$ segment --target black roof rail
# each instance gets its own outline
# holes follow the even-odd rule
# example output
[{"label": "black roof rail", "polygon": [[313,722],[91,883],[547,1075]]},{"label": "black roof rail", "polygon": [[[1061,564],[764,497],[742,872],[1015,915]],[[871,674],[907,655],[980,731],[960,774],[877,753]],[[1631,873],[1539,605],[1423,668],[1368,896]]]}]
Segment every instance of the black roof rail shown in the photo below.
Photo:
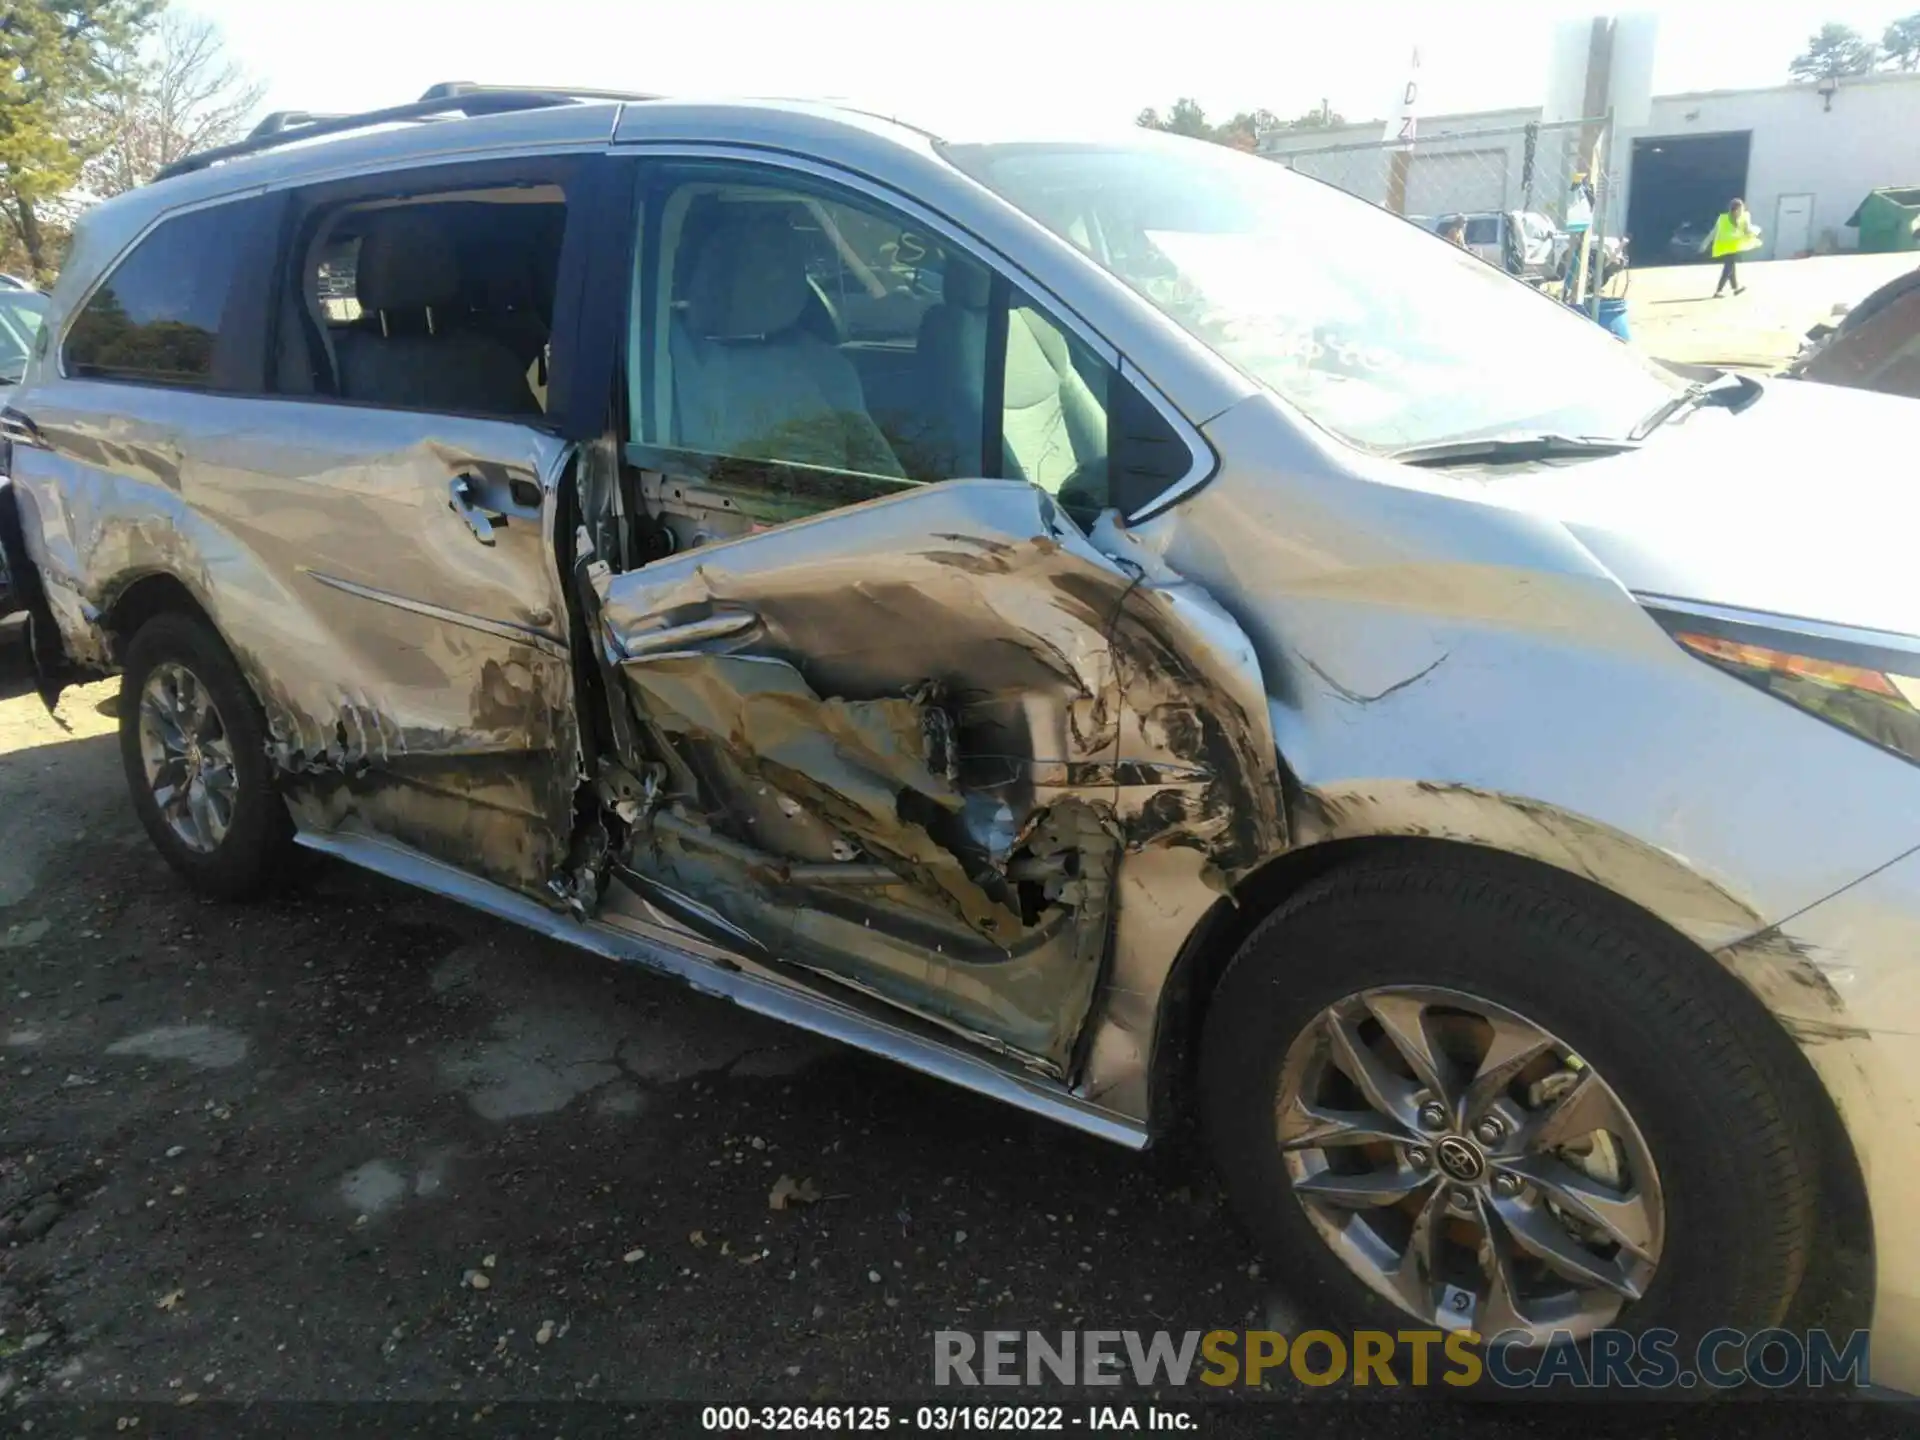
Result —
[{"label": "black roof rail", "polygon": [[504,94],[539,94],[577,101],[645,101],[662,99],[660,94],[560,86],[501,86],[478,84],[467,80],[435,83],[421,95],[420,100],[424,102],[467,96],[484,96]]},{"label": "black roof rail", "polygon": [[194,153],[163,167],[153,178],[158,181],[207,168],[214,164],[309,139],[351,132],[385,124],[432,120],[452,116],[468,117],[554,107],[593,101],[654,99],[658,96],[567,89],[545,90],[479,86],[461,81],[432,86],[420,101],[353,114],[327,115],[293,111],[270,113],[244,140]]},{"label": "black roof rail", "polygon": [[244,137],[250,141],[277,135],[287,130],[320,122],[345,118],[343,114],[300,111],[275,111],[266,116]]}]

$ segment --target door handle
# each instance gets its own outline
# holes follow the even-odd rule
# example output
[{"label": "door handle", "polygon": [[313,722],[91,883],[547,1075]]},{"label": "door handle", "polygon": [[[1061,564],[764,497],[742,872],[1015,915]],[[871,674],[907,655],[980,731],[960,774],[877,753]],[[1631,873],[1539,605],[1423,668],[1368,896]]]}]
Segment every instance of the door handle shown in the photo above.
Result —
[{"label": "door handle", "polygon": [[643,630],[619,637],[626,658],[679,650],[702,642],[730,637],[749,629],[759,621],[754,611],[726,610],[688,623]]},{"label": "door handle", "polygon": [[495,516],[489,514],[476,504],[475,493],[478,486],[472,476],[463,475],[452,478],[449,487],[449,508],[466,524],[476,540],[483,545],[492,546],[495,542]]}]

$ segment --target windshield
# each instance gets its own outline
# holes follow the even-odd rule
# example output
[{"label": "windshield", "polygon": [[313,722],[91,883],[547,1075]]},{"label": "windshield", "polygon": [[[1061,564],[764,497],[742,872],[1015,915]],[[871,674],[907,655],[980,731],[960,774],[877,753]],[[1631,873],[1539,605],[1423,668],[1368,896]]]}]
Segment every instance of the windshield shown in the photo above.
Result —
[{"label": "windshield", "polygon": [[36,292],[0,291],[0,383],[19,383],[23,377],[34,341],[38,334],[47,304],[47,297]]},{"label": "windshield", "polygon": [[1516,282],[1477,257],[1355,197],[1266,161],[1214,145],[1145,136],[1112,144],[999,144],[944,147],[953,163],[1083,251],[1246,374],[1279,393],[1323,427],[1355,443],[1382,450],[1514,432],[1623,437],[1682,385],[1584,317]]}]

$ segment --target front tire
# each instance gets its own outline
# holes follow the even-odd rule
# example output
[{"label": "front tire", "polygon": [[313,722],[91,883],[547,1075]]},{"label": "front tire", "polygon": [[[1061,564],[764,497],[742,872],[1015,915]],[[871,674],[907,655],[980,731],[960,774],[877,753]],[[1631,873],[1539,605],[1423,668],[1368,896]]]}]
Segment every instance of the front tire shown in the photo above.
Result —
[{"label": "front tire", "polygon": [[1314,1316],[1331,1312],[1356,1327],[1468,1329],[1534,1350],[1607,1327],[1676,1330],[1684,1345],[1718,1325],[1758,1330],[1780,1322],[1807,1266],[1816,1189],[1814,1110],[1786,1037],[1739,986],[1658,926],[1548,876],[1465,856],[1356,865],[1319,879],[1264,922],[1242,947],[1210,1000],[1201,1051],[1201,1109],[1210,1150],[1236,1210]]},{"label": "front tire", "polygon": [[256,701],[228,650],[209,627],[190,616],[165,612],[142,625],[128,648],[118,707],[121,756],[134,807],[159,853],[196,891],[218,898],[234,900],[254,897],[272,886],[291,847],[292,826],[267,757],[265,724]]}]

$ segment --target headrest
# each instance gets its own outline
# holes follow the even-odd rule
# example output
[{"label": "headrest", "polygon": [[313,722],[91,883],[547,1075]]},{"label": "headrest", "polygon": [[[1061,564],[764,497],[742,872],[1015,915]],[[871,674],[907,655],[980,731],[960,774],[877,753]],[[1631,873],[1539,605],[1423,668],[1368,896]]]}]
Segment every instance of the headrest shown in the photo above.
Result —
[{"label": "headrest", "polygon": [[408,208],[370,212],[365,219],[357,261],[355,291],[362,309],[380,311],[416,310],[455,304],[461,296],[461,276],[456,247],[441,221],[422,209]]},{"label": "headrest", "polygon": [[966,257],[949,252],[943,278],[943,303],[965,309],[976,310],[985,309],[989,302],[990,276],[985,269]]},{"label": "headrest", "polygon": [[737,204],[723,208],[720,219],[701,245],[688,283],[686,324],[695,335],[712,339],[740,339],[777,334],[794,324],[801,316],[811,293],[807,280],[805,240],[794,229],[785,208],[761,204]]}]

